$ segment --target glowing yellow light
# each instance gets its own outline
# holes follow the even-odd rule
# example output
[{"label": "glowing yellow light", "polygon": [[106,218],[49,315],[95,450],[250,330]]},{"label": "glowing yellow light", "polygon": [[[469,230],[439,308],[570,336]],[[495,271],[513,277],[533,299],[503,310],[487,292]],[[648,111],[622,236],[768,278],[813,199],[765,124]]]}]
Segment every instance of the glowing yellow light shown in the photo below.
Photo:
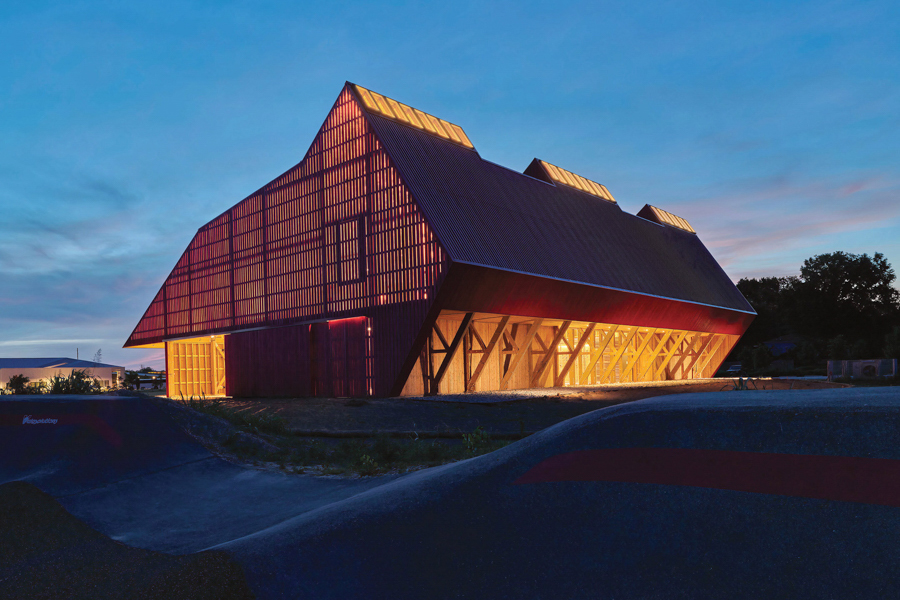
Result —
[{"label": "glowing yellow light", "polygon": [[587,182],[583,177],[576,175],[575,174],[576,181],[578,184],[579,189],[583,191],[590,191],[588,184],[587,186]]},{"label": "glowing yellow light", "polygon": [[421,122],[424,129],[434,134],[437,134],[437,132],[430,122],[427,114],[417,109],[413,109],[420,122]]},{"label": "glowing yellow light", "polygon": [[385,97],[385,99],[392,110],[396,118],[404,122],[408,122],[407,118],[399,104],[394,100],[390,98]]},{"label": "glowing yellow light", "polygon": [[672,226],[695,234],[696,232],[685,219],[684,219],[666,211],[650,205],[651,210],[658,220]]},{"label": "glowing yellow light", "polygon": [[600,185],[599,187],[600,187],[608,199],[613,202],[617,202],[609,191],[604,185]]},{"label": "glowing yellow light", "polygon": [[473,145],[464,132],[462,128],[457,125],[451,123],[447,123],[452,127],[462,143],[466,146],[471,148],[475,147]]},{"label": "glowing yellow light", "polygon": [[568,171],[564,169],[560,169],[561,172],[567,184],[573,187],[578,187],[574,179]]},{"label": "glowing yellow light", "polygon": [[602,197],[607,197],[600,185],[590,180],[587,180],[590,188],[593,194]]},{"label": "glowing yellow light", "polygon": [[442,125],[441,121],[435,117],[431,115],[426,115],[429,121],[439,135],[444,138],[450,139],[450,137],[447,133]]},{"label": "glowing yellow light", "polygon": [[453,128],[451,124],[442,120],[439,120],[447,133],[448,133],[450,139],[458,143],[462,143]]},{"label": "glowing yellow light", "polygon": [[380,111],[377,105],[367,89],[356,86],[356,88],[365,105],[367,109],[372,110],[379,112]]},{"label": "glowing yellow light", "polygon": [[460,126],[442,120],[360,86],[353,85],[368,110],[403,122],[469,148],[475,147]]},{"label": "glowing yellow light", "polygon": [[385,97],[377,93],[372,91],[370,93],[378,105],[381,113],[385,115],[390,117],[394,117],[393,113],[390,108],[386,101]]},{"label": "glowing yellow light", "polygon": [[611,202],[615,203],[615,200],[605,187],[581,176],[541,160],[539,162],[546,172],[554,182],[559,182]]},{"label": "glowing yellow light", "polygon": [[562,181],[560,174],[555,166],[545,162],[541,160],[541,163],[549,173],[551,177],[554,181]]},{"label": "glowing yellow light", "polygon": [[409,123],[420,129],[424,128],[421,124],[414,111],[412,108],[404,104],[400,104],[400,108],[401,107]]}]

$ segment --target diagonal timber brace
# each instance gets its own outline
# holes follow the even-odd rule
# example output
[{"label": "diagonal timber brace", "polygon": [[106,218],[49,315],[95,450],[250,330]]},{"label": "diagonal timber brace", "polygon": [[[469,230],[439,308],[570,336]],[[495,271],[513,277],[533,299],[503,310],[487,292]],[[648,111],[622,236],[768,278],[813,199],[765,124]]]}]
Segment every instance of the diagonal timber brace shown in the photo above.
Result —
[{"label": "diagonal timber brace", "polygon": [[467,384],[466,392],[470,392],[475,391],[476,384],[486,365],[490,356],[501,337],[510,319],[510,316],[504,316],[501,320],[491,337],[487,345],[483,347],[483,352],[479,361]]},{"label": "diagonal timber brace", "polygon": [[680,331],[675,337],[675,339],[670,349],[666,353],[659,367],[654,372],[653,380],[658,380],[662,377],[663,373],[667,368],[672,358],[678,350],[687,334],[687,331]]},{"label": "diagonal timber brace", "polygon": [[[433,378],[429,380],[429,395],[434,395],[438,394],[439,386],[446,372],[468,329],[474,315],[475,314],[470,312],[465,315],[452,340],[446,347],[445,355]],[[439,332],[437,325],[435,322],[435,331]],[[444,343],[447,341],[438,333]]]},{"label": "diagonal timber brace", "polygon": [[602,372],[601,376],[597,379],[597,384],[603,384],[613,371],[625,352],[638,331],[638,327],[633,327],[624,340],[622,344],[615,353],[612,358],[608,367]]},{"label": "diagonal timber brace", "polygon": [[540,328],[543,319],[536,319],[532,323],[527,332],[523,341],[513,356],[508,368],[501,378],[500,385],[501,390],[506,389],[512,376],[522,359],[529,351],[535,336]]},{"label": "diagonal timber brace", "polygon": [[531,382],[531,387],[538,387],[547,367],[556,356],[556,350],[561,341],[564,337],[572,321],[564,321],[556,333],[544,355],[535,367]]},{"label": "diagonal timber brace", "polygon": [[554,383],[554,387],[560,387],[564,384],[566,375],[580,357],[582,350],[586,343],[590,340],[593,333],[597,326],[597,323],[589,323],[581,336],[575,346],[571,351],[571,355],[557,377]]},{"label": "diagonal timber brace", "polygon": [[[588,365],[581,374],[579,381],[579,385],[584,385],[587,381],[589,375],[593,372],[598,361],[602,356],[609,343],[614,339],[614,336],[618,329],[618,325],[613,325],[601,341],[599,346],[592,351]],[[599,379],[598,381],[594,383],[599,383]]]}]

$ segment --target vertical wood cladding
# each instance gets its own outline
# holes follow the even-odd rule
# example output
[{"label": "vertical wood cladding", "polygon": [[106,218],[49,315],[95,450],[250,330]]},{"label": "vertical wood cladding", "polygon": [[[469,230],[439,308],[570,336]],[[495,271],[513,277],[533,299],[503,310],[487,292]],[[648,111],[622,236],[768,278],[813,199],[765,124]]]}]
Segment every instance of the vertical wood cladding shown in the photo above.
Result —
[{"label": "vertical wood cladding", "polygon": [[[291,353],[294,346],[288,334],[240,333],[241,340],[229,340],[229,346],[241,359],[229,357],[229,390],[240,390],[242,394],[261,395],[260,390],[307,389],[314,380],[317,395],[338,386],[338,392],[358,395],[390,388],[435,295],[436,289],[447,269],[447,257],[368,124],[350,90],[344,88],[302,162],[200,229],[128,340],[126,346],[155,343],[169,338],[228,332],[366,315],[377,324],[373,339],[366,334],[363,350],[353,346],[337,368],[364,374],[341,383],[316,372],[308,373],[302,386],[294,373],[299,367],[272,352],[265,358],[286,368],[250,367],[253,360],[246,352],[246,344],[272,344]],[[242,369],[276,379],[283,381],[251,383]],[[335,333],[352,326],[338,325]]]},{"label": "vertical wood cladding", "polygon": [[242,397],[310,396],[310,347],[309,343],[310,325],[293,326],[243,332],[225,336],[227,394],[231,396]]},{"label": "vertical wood cladding", "polygon": [[254,397],[321,396],[354,397],[369,395],[371,386],[369,321],[365,316],[326,322],[239,332],[226,336],[226,352],[227,394],[236,397]]}]

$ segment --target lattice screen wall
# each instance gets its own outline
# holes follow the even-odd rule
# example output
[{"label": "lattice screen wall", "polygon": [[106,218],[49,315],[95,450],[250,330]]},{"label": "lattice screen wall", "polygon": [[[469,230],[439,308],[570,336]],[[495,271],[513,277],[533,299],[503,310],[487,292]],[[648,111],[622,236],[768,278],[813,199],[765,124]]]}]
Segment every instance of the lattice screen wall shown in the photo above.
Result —
[{"label": "lattice screen wall", "polygon": [[344,89],[302,162],[199,230],[125,345],[155,344],[166,338],[214,333],[327,318],[340,318],[359,313],[362,309],[431,300],[448,263],[446,257],[369,126],[349,89]]}]

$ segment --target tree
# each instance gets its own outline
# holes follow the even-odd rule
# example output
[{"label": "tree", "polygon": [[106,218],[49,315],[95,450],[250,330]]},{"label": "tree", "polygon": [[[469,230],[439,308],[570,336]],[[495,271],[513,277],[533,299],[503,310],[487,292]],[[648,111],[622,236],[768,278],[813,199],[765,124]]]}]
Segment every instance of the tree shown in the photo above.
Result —
[{"label": "tree", "polygon": [[10,377],[7,385],[7,389],[12,391],[13,394],[23,394],[27,393],[27,386],[31,379],[21,373]]},{"label": "tree", "polygon": [[844,360],[848,358],[849,350],[847,339],[842,335],[838,335],[828,341],[828,358],[831,360]]},{"label": "tree", "polygon": [[[885,334],[900,324],[900,292],[893,287],[896,277],[894,270],[881,253],[858,255],[839,251],[812,257],[803,262],[799,276],[777,278],[741,279],[736,286],[758,313],[732,356],[739,356],[743,350],[779,336],[797,334],[808,338],[825,352],[826,340],[832,344],[837,336],[843,336],[827,353],[830,359],[874,356],[885,342]],[[812,356],[811,348],[806,350],[804,360]]]},{"label": "tree", "polygon": [[884,358],[893,359],[900,359],[900,326],[895,326],[890,334],[885,335],[883,351]]},{"label": "tree", "polygon": [[754,346],[760,343],[790,332],[790,328],[786,320],[787,297],[785,291],[791,288],[793,278],[764,277],[759,279],[752,279],[744,278],[738,281],[737,287],[758,314],[741,341],[745,346]]},{"label": "tree", "polygon": [[817,255],[804,261],[799,278],[793,280],[787,292],[791,299],[788,303],[790,319],[799,333],[822,338],[829,338],[842,334],[851,339],[880,339],[884,332],[896,323],[900,312],[900,292],[892,286],[896,276],[891,266],[881,253],[876,253],[871,257],[866,254],[858,255],[838,251],[828,254]]},{"label": "tree", "polygon": [[139,372],[133,371],[126,371],[124,379],[124,384],[126,388],[131,389],[137,389],[139,385],[140,377]]},{"label": "tree", "polygon": [[102,363],[102,349],[98,349],[96,353],[94,355],[92,361],[96,363]]}]

